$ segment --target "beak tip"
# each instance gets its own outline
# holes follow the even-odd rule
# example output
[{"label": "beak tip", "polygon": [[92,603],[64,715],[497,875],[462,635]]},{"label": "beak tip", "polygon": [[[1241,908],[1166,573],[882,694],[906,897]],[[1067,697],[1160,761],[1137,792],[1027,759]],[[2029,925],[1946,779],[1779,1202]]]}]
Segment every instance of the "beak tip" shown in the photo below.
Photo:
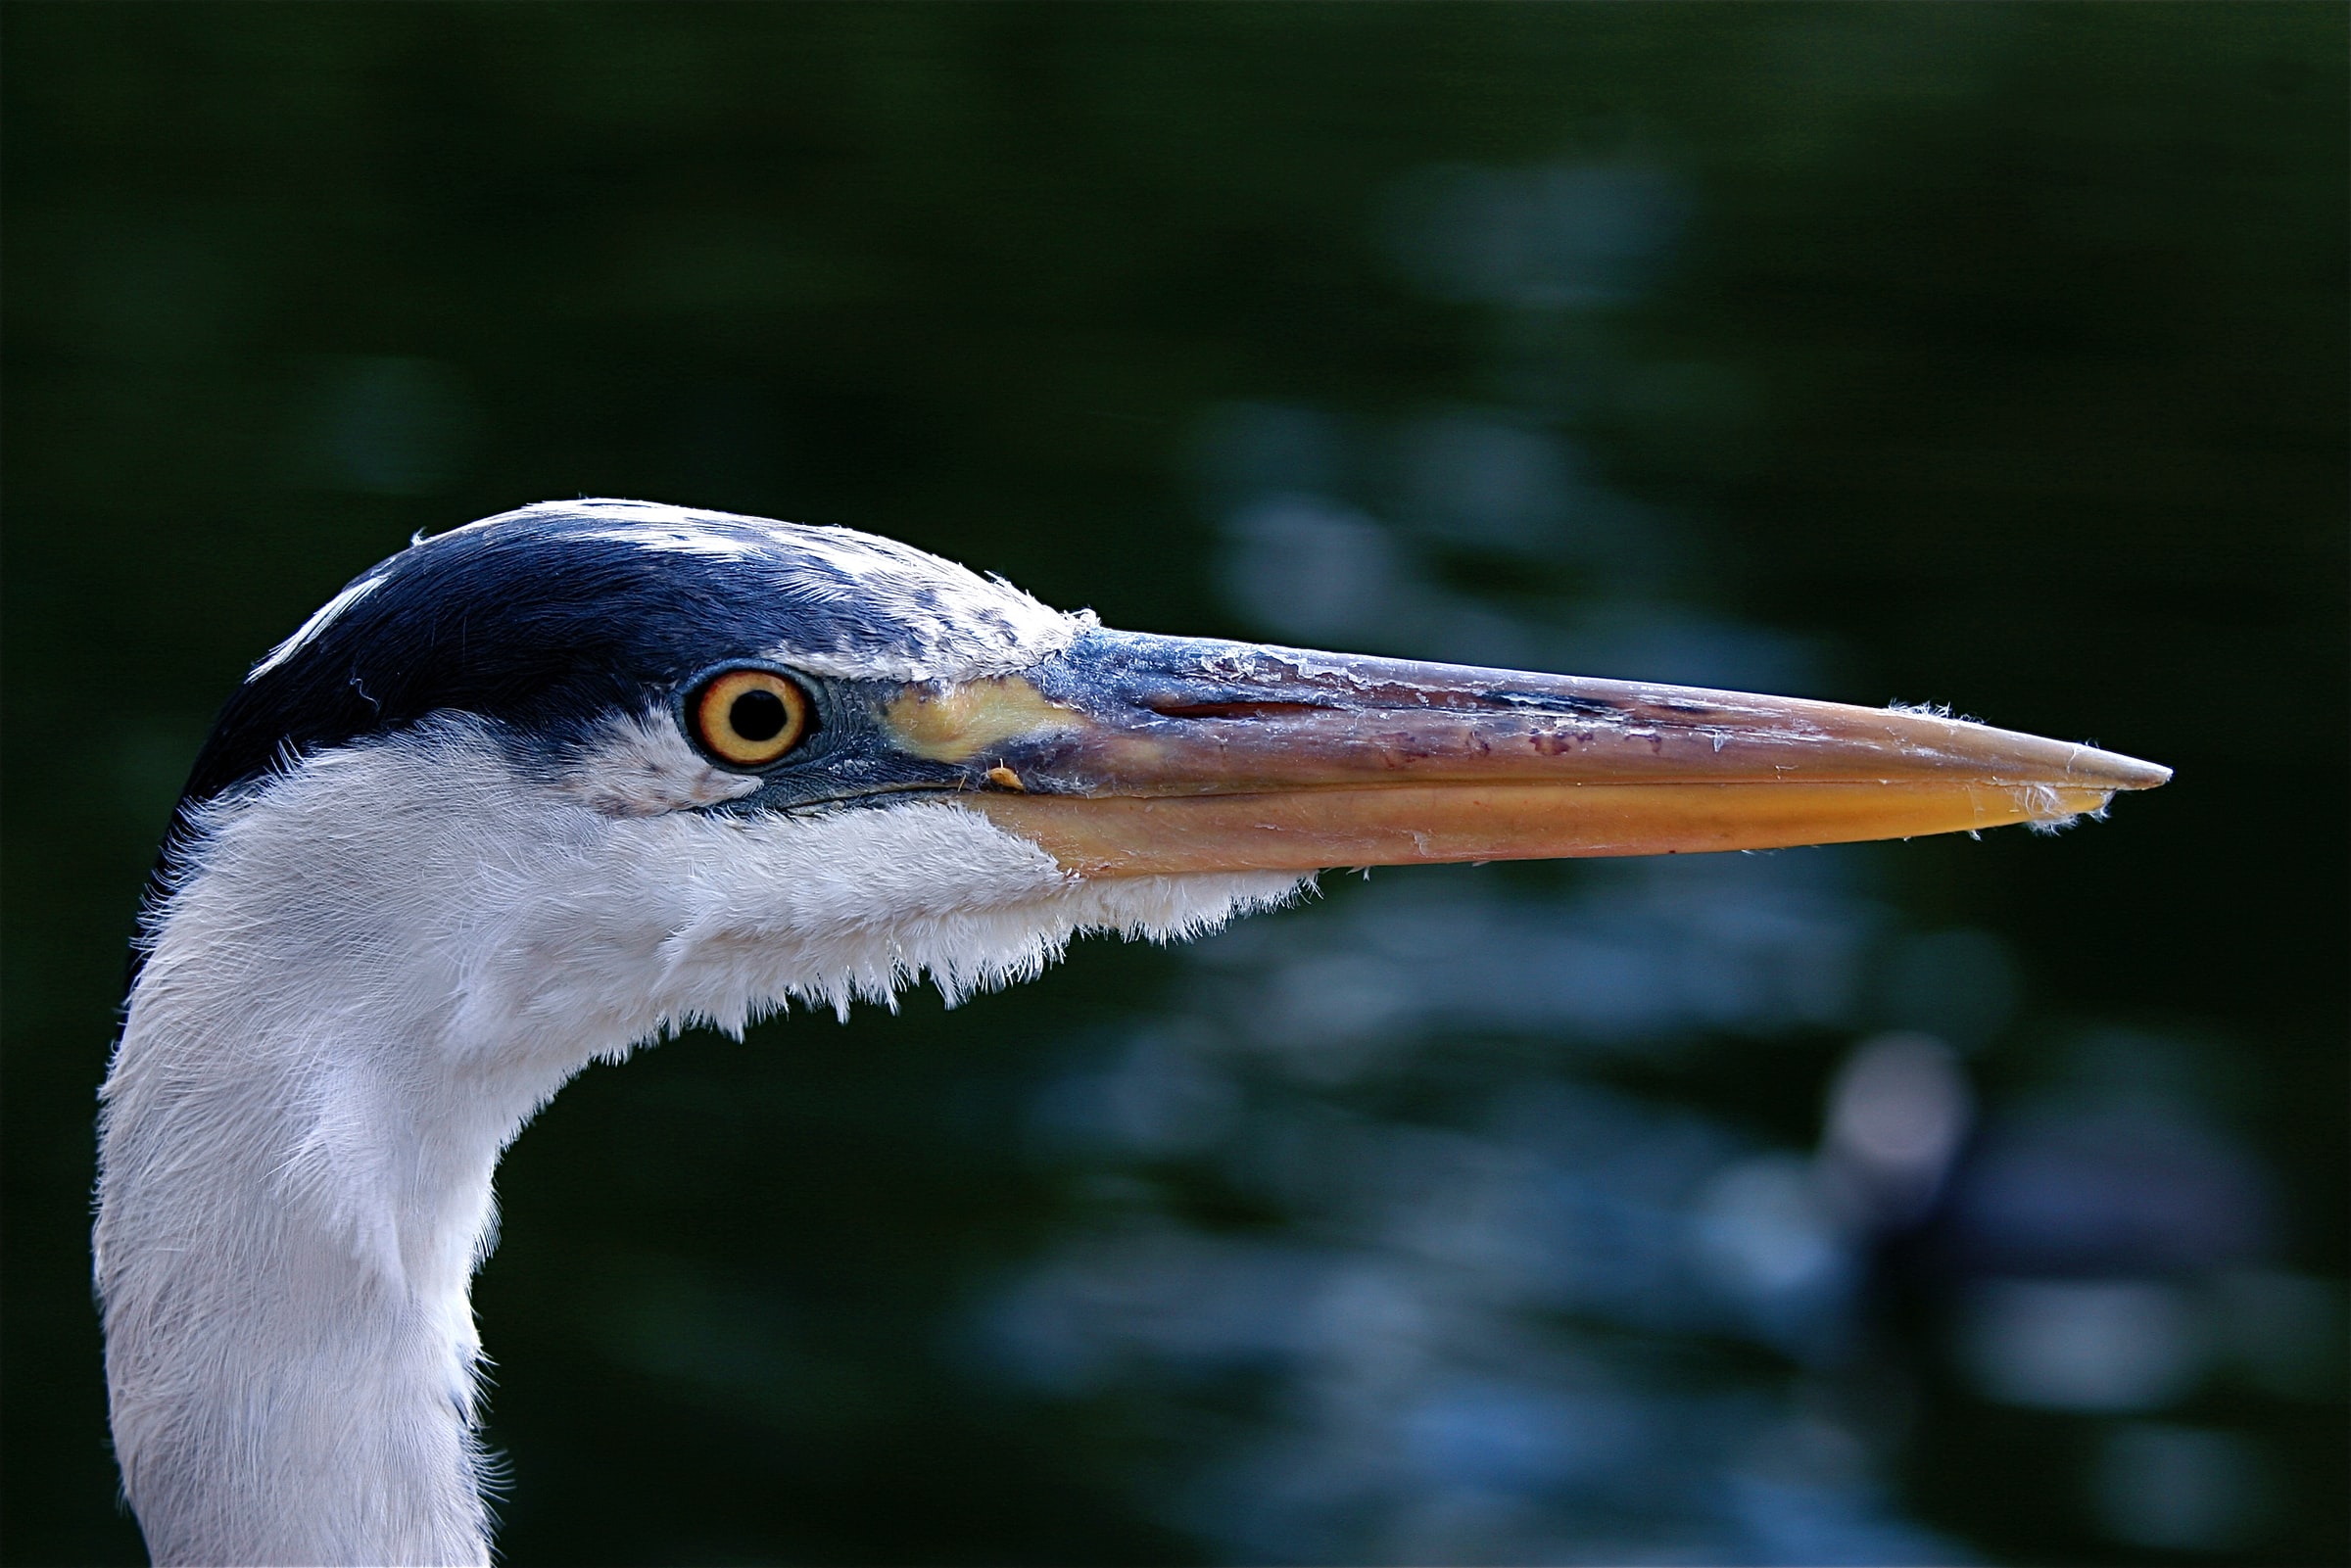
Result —
[{"label": "beak tip", "polygon": [[2113,753],[2098,753],[2098,771],[2106,776],[2104,780],[2118,789],[2140,790],[2162,786],[2173,778],[2174,770],[2168,767]]}]

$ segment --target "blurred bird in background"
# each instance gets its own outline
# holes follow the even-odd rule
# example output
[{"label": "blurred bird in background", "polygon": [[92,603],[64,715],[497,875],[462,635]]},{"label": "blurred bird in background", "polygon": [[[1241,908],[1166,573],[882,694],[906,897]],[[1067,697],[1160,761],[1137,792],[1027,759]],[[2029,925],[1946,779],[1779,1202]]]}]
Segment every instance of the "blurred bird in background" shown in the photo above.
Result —
[{"label": "blurred bird in background", "polygon": [[[97,1252],[114,1430],[127,1493],[159,1563],[486,1563],[489,1553],[469,1279],[493,1241],[495,1163],[527,1118],[583,1067],[699,1022],[733,1031],[795,999],[843,1011],[928,978],[950,999],[1038,974],[1081,930],[1176,940],[1289,900],[1322,867],[1742,850],[2073,821],[2169,771],[2110,753],[1918,712],[1114,632],[887,539],[641,502],[604,500],[532,506],[420,542],[353,582],[258,665],[221,714],[175,815],[105,1098]],[[1851,1093],[1844,1173],[1862,1201],[1902,1210],[1917,1150],[1872,1142],[1869,1100],[1935,1086],[1939,1059],[1895,1041]]]}]

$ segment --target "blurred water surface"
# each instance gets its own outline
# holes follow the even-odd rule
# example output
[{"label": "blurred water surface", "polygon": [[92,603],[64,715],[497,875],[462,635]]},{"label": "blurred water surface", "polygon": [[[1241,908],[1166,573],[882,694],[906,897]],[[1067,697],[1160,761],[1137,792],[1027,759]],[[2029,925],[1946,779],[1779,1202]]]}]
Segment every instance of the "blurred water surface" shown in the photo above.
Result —
[{"label": "blurred water surface", "polygon": [[2338,7],[698,8],[15,5],[6,10],[6,1322],[0,1551],[15,1562],[134,1561],[136,1533],[115,1510],[84,1254],[91,1115],[139,879],[210,711],[254,657],[406,536],[553,495],[629,494],[891,532],[1124,625],[1879,701],[1930,700],[2176,764],[2180,782],[2074,832],[1666,861],[1331,875],[1309,904],[1176,951],[1087,943],[1044,982],[963,1007],[776,1021],[740,1047],[696,1035],[580,1080],[520,1140],[501,1176],[506,1234],[477,1292],[514,1484],[502,1545],[527,1561],[1823,1562],[2332,1560],[2344,1551],[2343,835],[2345,21]]}]

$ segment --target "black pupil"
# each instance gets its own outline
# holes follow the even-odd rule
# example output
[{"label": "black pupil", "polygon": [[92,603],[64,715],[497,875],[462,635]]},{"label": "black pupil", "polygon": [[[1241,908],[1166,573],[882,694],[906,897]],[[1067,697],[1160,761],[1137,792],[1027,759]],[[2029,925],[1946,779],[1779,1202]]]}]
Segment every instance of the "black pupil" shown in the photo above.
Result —
[{"label": "black pupil", "polygon": [[765,689],[751,689],[738,696],[729,708],[729,721],[736,734],[747,741],[760,742],[772,739],[783,732],[789,720],[786,704],[774,691]]}]

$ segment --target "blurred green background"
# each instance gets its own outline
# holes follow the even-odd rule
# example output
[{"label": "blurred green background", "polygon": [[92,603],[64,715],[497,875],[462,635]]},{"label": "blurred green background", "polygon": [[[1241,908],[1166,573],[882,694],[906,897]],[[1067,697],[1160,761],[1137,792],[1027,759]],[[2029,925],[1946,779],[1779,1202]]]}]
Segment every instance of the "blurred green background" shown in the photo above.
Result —
[{"label": "blurred green background", "polygon": [[2173,764],[2178,782],[2077,831],[1690,863],[1388,873],[1182,952],[1088,942],[1046,980],[1001,996],[684,1039],[568,1088],[504,1163],[505,1240],[478,1282],[511,1562],[2341,1560],[2344,1553],[2346,14],[2339,5],[1161,7],[17,4],[5,8],[5,1196],[0,1553],[23,1564],[137,1561],[136,1528],[117,1509],[85,1258],[92,1118],[141,878],[210,714],[254,658],[408,536],[545,498],[613,494],[875,529],[988,569],[1115,625],[1954,705]]}]

